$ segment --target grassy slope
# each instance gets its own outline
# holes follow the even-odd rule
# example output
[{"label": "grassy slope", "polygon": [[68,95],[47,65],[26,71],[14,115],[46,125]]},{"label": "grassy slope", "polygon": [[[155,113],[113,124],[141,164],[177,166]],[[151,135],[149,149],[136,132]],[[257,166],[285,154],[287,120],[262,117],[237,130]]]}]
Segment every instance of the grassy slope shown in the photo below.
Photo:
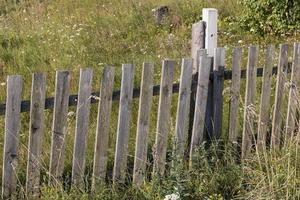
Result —
[{"label": "grassy slope", "polygon": [[[190,55],[190,45],[191,25],[201,19],[201,8],[206,7],[214,7],[218,9],[220,14],[219,33],[219,46],[226,46],[229,50],[229,55],[232,46],[255,44],[263,44],[271,42],[276,44],[286,38],[288,42],[296,40],[298,36],[277,38],[272,37],[262,38],[257,38],[245,32],[239,32],[226,17],[238,14],[241,10],[235,0],[211,1],[188,0],[184,1],[176,0],[147,0],[143,1],[131,0],[120,1],[116,0],[89,0],[79,1],[64,0],[44,1],[31,0],[17,5],[0,2],[0,12],[7,12],[7,14],[0,17],[0,82],[4,82],[7,74],[24,74],[25,86],[24,98],[29,98],[29,94],[32,72],[40,71],[47,72],[48,83],[47,92],[48,96],[52,96],[54,92],[54,80],[55,70],[62,69],[69,69],[72,73],[72,94],[77,92],[79,68],[88,66],[94,68],[94,90],[98,90],[101,74],[104,64],[114,65],[117,69],[116,83],[115,87],[119,88],[120,78],[120,67],[122,63],[134,63],[136,67],[135,85],[138,86],[140,81],[141,65],[143,61],[153,61],[156,67],[155,82],[159,84],[161,59],[166,58],[176,59],[179,63],[181,58]],[[158,26],[154,24],[152,9],[160,5],[168,5],[171,9],[171,16],[163,26]],[[91,121],[88,149],[87,164],[89,172],[92,163],[94,134],[95,134],[96,112],[96,106],[93,106]],[[69,132],[67,150],[66,173],[70,173],[75,116],[69,116]],[[46,166],[49,161],[50,137],[50,130],[52,118],[52,111],[46,111],[45,151],[43,158]],[[26,158],[26,152],[28,129],[28,114],[24,114],[22,118],[21,139],[21,158]],[[109,165],[112,165],[113,157],[118,106],[116,102],[113,106],[111,133],[110,152],[111,157]],[[152,115],[150,143],[153,144],[157,105],[156,97]],[[20,181],[24,183],[25,173],[25,159],[20,159]],[[135,126],[133,123],[129,149],[132,156],[134,150]],[[0,101],[5,101],[5,86],[0,86]],[[137,100],[133,107],[133,121],[136,122]],[[176,94],[172,109],[174,114],[176,109]],[[175,120],[173,116],[171,127],[173,129]],[[230,54],[227,61],[230,65]],[[4,123],[0,123],[2,131]],[[4,139],[0,137],[1,144]],[[242,39],[242,44],[237,42]]]}]

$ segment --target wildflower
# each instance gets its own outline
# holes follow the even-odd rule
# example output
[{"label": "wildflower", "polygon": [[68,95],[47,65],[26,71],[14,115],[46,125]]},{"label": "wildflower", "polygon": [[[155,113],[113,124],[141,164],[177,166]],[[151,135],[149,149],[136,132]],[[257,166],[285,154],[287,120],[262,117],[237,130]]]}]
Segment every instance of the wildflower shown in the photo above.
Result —
[{"label": "wildflower", "polygon": [[164,200],[179,200],[180,198],[180,194],[177,192],[169,195],[167,195],[165,196]]},{"label": "wildflower", "polygon": [[239,40],[238,42],[239,44],[243,43],[243,40]]},{"label": "wildflower", "polygon": [[71,111],[69,112],[68,112],[67,116],[69,117],[74,115],[76,113],[72,111]]},{"label": "wildflower", "polygon": [[7,83],[4,82],[0,83],[1,86],[5,86],[6,84]]}]

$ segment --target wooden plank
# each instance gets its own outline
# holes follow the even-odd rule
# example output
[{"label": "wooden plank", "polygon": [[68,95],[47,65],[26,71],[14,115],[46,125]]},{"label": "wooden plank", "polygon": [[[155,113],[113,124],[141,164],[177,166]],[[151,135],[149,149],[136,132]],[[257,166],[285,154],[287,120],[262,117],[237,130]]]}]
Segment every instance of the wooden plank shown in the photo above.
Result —
[{"label": "wooden plank", "polygon": [[223,105],[223,96],[224,78],[223,73],[224,75],[225,57],[225,48],[216,48],[214,54],[213,70],[214,74],[213,85],[213,135],[214,139],[218,139],[221,137],[222,131],[222,125]]},{"label": "wooden plank", "polygon": [[239,119],[238,114],[239,116],[239,107],[240,87],[240,82],[241,66],[242,48],[236,48],[233,50],[232,65],[232,78],[230,90],[229,109],[229,141],[234,144],[237,144],[238,131],[239,127]]},{"label": "wooden plank", "polygon": [[57,183],[57,181],[61,180],[64,166],[65,146],[67,130],[67,123],[68,105],[69,101],[70,81],[70,73],[67,71],[56,71],[55,89],[55,93],[54,108],[52,128],[51,148],[50,163],[49,174],[50,172],[50,180],[49,178],[50,183]]},{"label": "wooden plank", "polygon": [[285,141],[287,142],[294,136],[296,125],[296,113],[299,112],[299,97],[300,77],[300,43],[294,43],[293,61],[292,72],[291,76],[290,87],[288,103],[288,107],[286,125],[286,136]]},{"label": "wooden plank", "polygon": [[42,146],[44,127],[44,107],[45,103],[46,83],[46,75],[42,73],[37,73],[32,75],[31,101],[30,119],[30,123],[28,149],[27,175],[26,178],[26,192],[28,198],[38,198],[40,193],[39,189],[40,179],[41,159]]},{"label": "wooden plank", "polygon": [[206,137],[207,141],[210,141],[213,137],[213,99],[213,76],[214,78],[213,69],[213,57],[208,57],[211,58],[211,67],[207,66],[210,70],[210,76],[208,86],[207,102],[205,112],[205,136],[203,137]]},{"label": "wooden plank", "polygon": [[152,63],[143,63],[143,70],[141,84],[141,94],[139,104],[139,110],[137,128],[136,141],[136,145],[134,161],[133,180],[133,184],[140,187],[143,183],[145,178],[145,173],[147,161],[147,148],[148,144],[147,142],[149,131],[150,121],[150,117],[152,101],[153,86],[154,66]]},{"label": "wooden plank", "polygon": [[124,182],[125,178],[127,166],[127,155],[128,147],[129,133],[131,117],[131,109],[133,90],[134,70],[134,66],[131,64],[122,64],[122,74],[121,93],[119,109],[118,127],[117,132],[117,136],[115,156],[115,160],[113,172],[113,182]]},{"label": "wooden plank", "polygon": [[102,77],[100,93],[100,99],[98,107],[97,126],[96,136],[95,141],[96,139],[94,154],[93,174],[92,179],[92,189],[95,190],[97,186],[101,183],[105,181],[107,167],[108,151],[109,134],[110,128],[110,120],[112,101],[112,97],[114,81],[115,68],[106,66],[104,70]]},{"label": "wooden plank", "polygon": [[91,88],[93,72],[92,69],[82,69],[80,70],[79,93],[77,106],[76,121],[75,137],[73,157],[72,174],[72,184],[76,187],[80,187],[84,183],[85,161],[85,156],[87,140],[88,132],[89,118],[90,110]]},{"label": "wooden plank", "polygon": [[263,74],[261,98],[260,101],[260,109],[258,126],[257,145],[257,149],[260,151],[265,150],[266,146],[266,138],[270,121],[270,104],[272,77],[273,56],[274,52],[274,47],[273,45],[269,45],[266,50],[265,66]]},{"label": "wooden plank", "polygon": [[192,33],[191,50],[191,55],[194,61],[193,64],[193,74],[197,72],[198,70],[197,60],[198,58],[197,54],[198,50],[206,48],[205,47],[205,24],[203,21],[199,21],[199,22],[193,24],[192,27]]},{"label": "wooden plank", "polygon": [[185,147],[187,140],[187,134],[188,120],[189,108],[191,89],[192,74],[193,66],[193,59],[185,58],[186,59],[182,59],[181,73],[180,80],[180,84],[178,100],[177,112],[175,129],[174,146],[173,154],[177,157],[177,161],[182,161],[184,154]]},{"label": "wooden plank", "polygon": [[170,114],[172,94],[172,88],[173,80],[175,65],[175,61],[171,60],[164,60],[162,65],[161,86],[159,104],[158,113],[158,117],[156,133],[156,139],[154,149],[154,156],[153,154],[154,159],[153,174],[156,175],[163,175],[165,170],[165,166],[167,146],[167,140],[170,129]]},{"label": "wooden plank", "polygon": [[254,126],[255,105],[256,85],[256,69],[258,61],[258,47],[256,46],[251,46],[249,47],[248,58],[247,70],[246,89],[245,99],[244,112],[243,133],[242,140],[242,159],[247,158],[247,157],[251,151],[252,145],[252,137],[255,133]]},{"label": "wooden plank", "polygon": [[17,184],[17,171],[18,149],[19,138],[20,122],[20,112],[22,87],[23,83],[22,76],[15,75],[13,76],[7,76],[7,89],[6,102],[5,125],[5,130],[4,147],[3,156],[2,191],[2,198],[6,199],[10,198],[15,195]]},{"label": "wooden plank", "polygon": [[209,82],[210,68],[212,61],[211,57],[207,57],[205,48],[201,50],[199,50],[199,66],[198,81],[197,88],[196,103],[195,108],[193,128],[191,144],[190,149],[190,167],[192,167],[192,165],[194,153],[200,146],[203,143],[204,139],[205,126],[206,108],[208,93]]},{"label": "wooden plank", "polygon": [[281,141],[281,137],[282,127],[281,129],[283,114],[283,105],[285,89],[285,85],[287,73],[286,68],[287,70],[288,58],[288,45],[286,44],[281,44],[280,46],[280,50],[278,68],[277,79],[275,97],[275,103],[273,115],[272,127],[271,146],[272,148],[276,148],[280,146]]}]

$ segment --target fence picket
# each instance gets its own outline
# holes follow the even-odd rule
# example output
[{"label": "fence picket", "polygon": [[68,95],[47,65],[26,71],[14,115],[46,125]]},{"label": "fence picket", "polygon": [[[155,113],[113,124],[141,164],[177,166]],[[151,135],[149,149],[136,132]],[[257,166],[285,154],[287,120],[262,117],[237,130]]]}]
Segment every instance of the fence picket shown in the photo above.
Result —
[{"label": "fence picket", "polygon": [[296,125],[296,114],[298,110],[299,112],[299,97],[300,77],[300,43],[294,43],[293,61],[291,78],[289,96],[288,103],[288,107],[286,123],[286,136],[285,141],[289,141],[294,134]]},{"label": "fence picket", "polygon": [[49,181],[54,184],[59,183],[59,180],[61,180],[64,166],[65,148],[67,129],[67,119],[69,99],[70,81],[70,73],[67,71],[56,71],[55,89],[54,110],[53,117],[52,130],[51,147],[50,166],[49,170],[50,176]]},{"label": "fence picket", "polygon": [[272,127],[271,146],[272,148],[276,148],[280,146],[281,138],[281,133],[282,129],[281,129],[283,113],[282,107],[283,105],[284,95],[285,89],[284,89],[286,78],[287,69],[288,61],[288,45],[286,44],[281,44],[280,46],[280,50],[278,68],[275,97],[275,103],[273,115]]},{"label": "fence picket", "polygon": [[195,150],[201,145],[204,140],[205,125],[206,109],[208,93],[210,71],[210,68],[212,61],[211,57],[207,57],[206,51],[207,50],[203,49],[199,51],[199,68],[197,88],[196,98],[196,102],[194,114],[194,118],[192,136],[190,150],[190,167],[192,167],[193,157]]},{"label": "fence picket", "polygon": [[7,76],[7,90],[6,101],[5,124],[5,132],[3,157],[2,190],[2,198],[6,199],[16,195],[15,194],[17,185],[17,174],[16,170],[17,166],[18,154],[19,132],[20,128],[20,118],[22,87],[23,83],[22,76],[16,75],[12,76]]},{"label": "fence picket", "polygon": [[160,95],[158,113],[158,117],[156,133],[156,139],[154,149],[154,158],[153,175],[163,175],[165,170],[165,165],[167,145],[167,139],[169,132],[170,124],[169,122],[170,118],[170,114],[172,94],[172,88],[173,80],[175,65],[175,61],[171,60],[163,60],[160,90]]},{"label": "fence picket", "polygon": [[45,104],[46,82],[46,75],[41,73],[37,73],[32,76],[31,100],[30,119],[30,125],[29,136],[27,168],[26,185],[26,191],[28,198],[37,198],[39,195],[40,173],[41,163],[41,156],[43,135],[44,123],[44,110]]},{"label": "fence picket", "polygon": [[251,150],[252,144],[252,137],[255,132],[254,127],[255,104],[256,86],[256,77],[257,69],[256,71],[258,60],[258,47],[256,46],[251,46],[249,47],[248,58],[247,70],[246,85],[246,92],[245,97],[244,116],[243,129],[242,144],[242,158],[246,158],[249,154]]},{"label": "fence picket", "polygon": [[229,141],[234,144],[237,144],[237,140],[239,125],[238,117],[239,106],[240,86],[241,63],[242,49],[240,48],[236,48],[233,50],[232,67],[232,78],[230,91],[229,108],[230,106],[229,117]]},{"label": "fence picket", "polygon": [[119,110],[118,127],[117,132],[117,136],[115,156],[115,160],[113,172],[113,179],[114,183],[117,182],[123,182],[125,178],[127,165],[127,154],[128,148],[129,132],[131,117],[131,108],[133,92],[134,68],[133,64],[122,64],[122,75],[121,92]]},{"label": "fence picket", "polygon": [[104,181],[106,176],[107,159],[108,144],[109,140],[110,118],[112,102],[112,97],[114,81],[114,77],[115,71],[113,67],[106,66],[104,70],[102,77],[100,95],[100,99],[98,107],[97,125],[96,140],[94,154],[93,174],[92,179],[92,185],[93,191],[98,184]]},{"label": "fence picket", "polygon": [[147,161],[147,142],[149,130],[150,120],[150,116],[152,100],[153,86],[153,81],[154,65],[151,63],[144,63],[143,68],[142,78],[141,85],[141,93],[139,105],[138,120],[137,128],[136,143],[133,176],[133,184],[137,186],[141,186],[144,180]]},{"label": "fence picket", "polygon": [[260,151],[265,150],[266,146],[266,138],[269,125],[270,121],[270,103],[271,91],[272,75],[273,59],[274,47],[273,45],[269,45],[266,50],[265,66],[263,72],[262,89],[260,103],[260,109],[258,126],[257,145],[257,149]]},{"label": "fence picket", "polygon": [[72,184],[77,187],[78,187],[84,183],[85,161],[85,156],[87,140],[88,133],[89,117],[90,110],[91,92],[91,86],[93,73],[92,69],[80,69],[80,73],[79,92],[77,105],[76,122],[75,138],[74,147],[73,159],[72,170]]}]

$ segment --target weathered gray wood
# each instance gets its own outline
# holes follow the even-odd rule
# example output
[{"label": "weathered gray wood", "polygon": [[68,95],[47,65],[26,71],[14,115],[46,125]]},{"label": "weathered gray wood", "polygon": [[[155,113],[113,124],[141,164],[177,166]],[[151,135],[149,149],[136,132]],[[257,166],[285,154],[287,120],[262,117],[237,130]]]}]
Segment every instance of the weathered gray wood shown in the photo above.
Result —
[{"label": "weathered gray wood", "polygon": [[100,99],[98,108],[97,127],[96,136],[95,141],[96,139],[94,154],[93,174],[92,181],[92,187],[94,191],[98,184],[105,181],[107,167],[108,151],[109,134],[110,124],[110,120],[112,101],[112,97],[114,81],[114,77],[115,71],[113,67],[106,66],[104,70],[101,83],[100,95]]},{"label": "weathered gray wood", "polygon": [[54,110],[53,117],[52,130],[51,147],[50,166],[49,170],[50,180],[49,178],[50,183],[58,183],[59,180],[61,180],[64,166],[65,148],[66,137],[67,131],[67,124],[68,106],[69,102],[70,82],[70,73],[67,71],[56,71],[55,89]]},{"label": "weathered gray wood", "polygon": [[276,148],[280,146],[281,140],[281,136],[282,128],[281,128],[283,117],[283,105],[285,89],[285,83],[287,74],[288,56],[288,45],[286,44],[281,44],[280,46],[280,50],[278,68],[275,97],[275,103],[273,115],[272,127],[271,146],[272,148]]},{"label": "weathered gray wood", "polygon": [[127,164],[127,155],[128,147],[129,133],[131,117],[131,108],[133,92],[134,68],[133,64],[122,64],[122,75],[121,92],[119,110],[118,126],[117,133],[117,137],[115,155],[115,160],[113,172],[113,179],[114,183],[117,182],[123,182],[125,179]]},{"label": "weathered gray wood", "polygon": [[29,134],[28,153],[27,171],[26,182],[26,192],[28,198],[38,198],[40,193],[39,189],[40,179],[41,157],[42,147],[43,134],[44,124],[44,110],[45,104],[46,82],[46,75],[42,73],[37,73],[32,76],[31,101]]},{"label": "weathered gray wood", "polygon": [[156,139],[154,149],[153,147],[154,153],[154,158],[153,175],[163,175],[165,170],[165,166],[167,145],[167,139],[170,129],[170,113],[172,94],[172,88],[173,80],[175,65],[175,61],[171,60],[163,60],[161,80],[160,95],[158,113],[158,117],[156,133]]},{"label": "weathered gray wood", "polygon": [[190,98],[191,90],[192,72],[193,68],[193,59],[187,58],[183,59],[182,60],[181,73],[180,80],[180,84],[178,100],[177,112],[175,129],[174,148],[173,154],[177,157],[178,161],[180,161],[183,159],[187,136],[188,119]]},{"label": "weathered gray wood", "polygon": [[199,50],[199,69],[198,78],[197,89],[196,102],[194,114],[194,119],[192,136],[190,150],[190,167],[192,167],[193,158],[195,150],[203,143],[204,139],[205,126],[206,108],[208,93],[209,81],[210,71],[210,67],[212,63],[212,61],[211,57],[207,57],[205,48],[201,50]]},{"label": "weathered gray wood", "polygon": [[73,157],[72,174],[72,181],[73,185],[77,187],[81,186],[84,182],[85,162],[85,156],[87,140],[88,133],[89,117],[90,112],[91,90],[91,86],[93,73],[92,69],[81,69],[80,72],[79,93],[78,98],[76,118],[76,122],[75,137]]},{"label": "weathered gray wood", "polygon": [[256,71],[258,60],[258,47],[256,46],[250,46],[249,48],[248,59],[247,69],[246,88],[245,100],[244,111],[243,134],[242,139],[242,158],[246,158],[249,154],[251,152],[252,142],[252,138],[255,133],[254,127],[255,107],[256,84],[256,77],[257,69]]},{"label": "weathered gray wood", "polygon": [[266,138],[269,125],[270,121],[270,97],[271,93],[272,73],[273,61],[274,47],[273,45],[269,45],[266,50],[265,67],[263,73],[262,89],[260,103],[260,109],[258,126],[257,145],[257,149],[260,151],[265,150],[266,144]]},{"label": "weathered gray wood", "polygon": [[216,48],[214,52],[213,73],[214,71],[213,90],[213,135],[214,139],[218,139],[221,137],[222,131],[222,125],[223,105],[223,96],[224,78],[223,73],[224,75],[225,59],[225,48]]},{"label": "weathered gray wood", "polygon": [[238,114],[239,109],[239,105],[240,87],[241,66],[242,48],[236,48],[233,50],[232,65],[232,78],[230,90],[230,95],[229,104],[230,108],[229,115],[229,141],[234,144],[237,144],[238,131],[239,127],[239,116],[238,118],[239,112]]},{"label": "weathered gray wood", "polygon": [[198,50],[206,48],[205,47],[205,24],[203,21],[199,21],[199,22],[193,24],[192,27],[192,32],[191,49],[191,55],[194,61],[193,64],[193,73],[195,73],[198,71],[197,58],[198,60],[197,52]]},{"label": "weathered gray wood", "polygon": [[295,132],[296,125],[296,113],[299,112],[299,97],[300,77],[300,43],[294,43],[293,61],[291,78],[289,96],[288,103],[288,107],[286,125],[286,136],[285,141],[288,141],[287,142],[291,139]]},{"label": "weathered gray wood", "polygon": [[153,87],[153,83],[154,65],[151,63],[144,63],[143,68],[142,78],[141,85],[141,92],[139,104],[139,110],[137,128],[136,141],[136,145],[134,163],[133,180],[133,184],[140,187],[143,183],[145,178],[145,173],[147,161],[147,146],[148,146],[147,142],[149,130],[150,122],[150,116],[152,101]]},{"label": "weathered gray wood", "polygon": [[16,168],[17,170],[18,150],[19,137],[20,123],[20,118],[22,87],[23,82],[21,76],[16,75],[14,76],[7,76],[7,92],[6,101],[5,124],[5,130],[4,147],[3,156],[2,191],[2,198],[9,198],[15,195],[17,184],[17,179],[16,174],[17,176]]}]

